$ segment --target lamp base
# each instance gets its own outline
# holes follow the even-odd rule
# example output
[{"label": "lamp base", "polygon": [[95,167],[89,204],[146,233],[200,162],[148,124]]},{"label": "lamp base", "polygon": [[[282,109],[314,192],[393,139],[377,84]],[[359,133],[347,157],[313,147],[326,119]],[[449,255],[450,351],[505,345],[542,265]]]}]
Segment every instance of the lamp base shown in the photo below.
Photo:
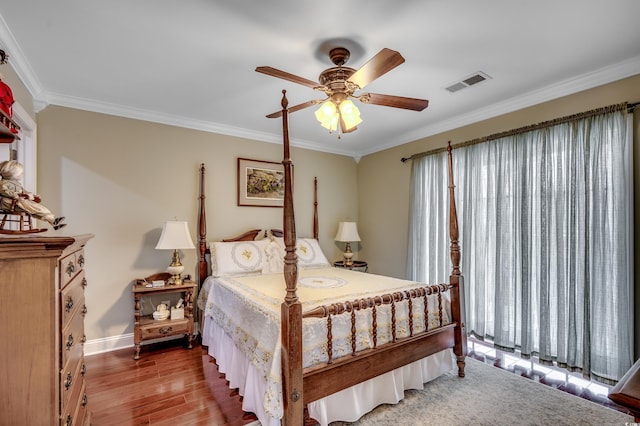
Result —
[{"label": "lamp base", "polygon": [[345,251],[343,254],[344,261],[344,265],[349,267],[353,265],[353,254],[351,250],[350,241],[346,243]]},{"label": "lamp base", "polygon": [[172,276],[168,281],[170,285],[182,285],[183,281],[181,275],[184,270],[184,266],[182,264],[178,264],[172,263],[167,269],[168,274],[169,273],[173,275]]}]

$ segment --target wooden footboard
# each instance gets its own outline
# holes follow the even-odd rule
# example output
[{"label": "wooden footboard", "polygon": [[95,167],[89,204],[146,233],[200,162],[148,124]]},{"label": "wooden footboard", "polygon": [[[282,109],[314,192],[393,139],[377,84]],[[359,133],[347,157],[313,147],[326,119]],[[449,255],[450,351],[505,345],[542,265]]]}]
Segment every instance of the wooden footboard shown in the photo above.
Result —
[{"label": "wooden footboard", "polygon": [[397,342],[396,303],[407,301],[408,313],[409,337],[414,336],[414,314],[413,303],[415,299],[423,299],[423,322],[424,330],[429,331],[429,321],[428,296],[433,295],[437,296],[438,307],[437,311],[439,327],[443,327],[443,305],[442,294],[450,289],[450,285],[442,284],[431,286],[426,286],[413,289],[349,301],[335,303],[318,307],[303,313],[303,318],[327,318],[327,342],[328,364],[333,363],[332,338],[332,317],[346,312],[351,314],[351,345],[352,351],[351,355],[355,356],[357,352],[356,347],[356,311],[367,312],[371,319],[372,327],[370,338],[373,344],[373,349],[377,349],[377,333],[378,329],[377,316],[377,307],[390,304],[391,312],[391,343]]},{"label": "wooden footboard", "polygon": [[[328,361],[303,370],[304,403],[309,403],[362,382],[436,353],[445,348],[454,348],[456,340],[455,334],[460,325],[455,322],[444,324],[444,312],[443,294],[454,288],[450,283],[416,288],[410,290],[317,307],[304,313],[302,318],[327,318],[327,344]],[[333,360],[332,339],[332,316],[350,313],[351,329],[350,336],[352,353]],[[368,315],[372,325],[369,337],[373,345],[371,349],[356,350],[356,311],[364,312]],[[378,307],[389,304],[391,313],[391,341],[378,346],[377,337],[378,330],[377,313]],[[407,301],[408,328],[408,337],[397,337],[396,304]],[[429,330],[429,313],[427,299],[431,294],[437,297],[437,306],[438,326]],[[420,332],[415,332],[414,315],[414,303],[415,299],[422,299],[423,313],[423,321]],[[464,363],[459,370],[459,375],[464,376]]]}]

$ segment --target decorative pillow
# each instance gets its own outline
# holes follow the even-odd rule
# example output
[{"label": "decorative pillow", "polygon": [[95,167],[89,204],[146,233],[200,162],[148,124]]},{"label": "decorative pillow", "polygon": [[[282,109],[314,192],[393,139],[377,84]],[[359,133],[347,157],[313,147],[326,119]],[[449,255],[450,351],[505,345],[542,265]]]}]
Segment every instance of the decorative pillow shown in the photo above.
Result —
[{"label": "decorative pillow", "polygon": [[262,273],[264,274],[275,273],[282,273],[283,269],[285,252],[284,245],[272,238],[267,245],[265,249],[265,261]]},{"label": "decorative pillow", "polygon": [[256,273],[261,273],[265,262],[265,249],[269,241],[267,240],[261,240],[257,241],[221,242],[211,242],[212,275],[217,277],[222,276]]},{"label": "decorative pillow", "polygon": [[317,240],[312,238],[298,238],[296,245],[296,253],[298,257],[298,263],[303,268],[328,267],[331,265],[323,253]]},{"label": "decorative pillow", "polygon": [[[317,240],[312,238],[298,238],[296,242],[296,252],[298,259],[298,263],[299,267],[304,269],[311,268],[318,268],[331,266],[321,249]],[[275,273],[283,271],[284,257],[286,253],[285,248],[284,239],[280,237],[273,237],[266,250],[266,256],[265,269],[262,273]]]}]

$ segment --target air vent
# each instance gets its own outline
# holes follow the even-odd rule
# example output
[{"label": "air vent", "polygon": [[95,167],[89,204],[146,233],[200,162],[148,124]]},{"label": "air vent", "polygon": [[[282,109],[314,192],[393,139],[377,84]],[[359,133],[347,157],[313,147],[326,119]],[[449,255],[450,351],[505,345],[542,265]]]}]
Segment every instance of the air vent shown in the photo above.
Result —
[{"label": "air vent", "polygon": [[452,84],[445,88],[451,93],[454,93],[468,87],[482,82],[487,80],[491,78],[490,76],[480,71],[464,78],[460,81]]}]

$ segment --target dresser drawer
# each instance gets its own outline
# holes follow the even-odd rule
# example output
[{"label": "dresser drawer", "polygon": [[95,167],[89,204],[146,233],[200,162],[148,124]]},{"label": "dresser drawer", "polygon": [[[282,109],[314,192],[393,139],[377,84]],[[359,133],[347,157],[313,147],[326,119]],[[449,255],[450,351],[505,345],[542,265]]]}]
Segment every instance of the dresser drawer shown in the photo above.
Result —
[{"label": "dresser drawer", "polygon": [[[83,352],[83,344],[85,340],[84,329],[84,316],[80,310],[76,310],[70,319],[68,325],[63,330],[61,341],[61,346],[62,360],[61,365],[66,366],[71,360],[82,356]],[[84,299],[83,297],[79,303],[84,304]]]},{"label": "dresser drawer", "polygon": [[189,331],[189,321],[186,317],[185,319],[175,320],[166,320],[150,322],[140,326],[141,336],[142,340],[160,338],[180,334],[187,334]]},{"label": "dresser drawer", "polygon": [[68,255],[60,259],[60,288],[62,289],[78,274],[83,271],[85,263],[84,250],[80,249],[75,252]]},{"label": "dresser drawer", "polygon": [[80,356],[72,358],[65,369],[61,370],[60,383],[60,388],[61,404],[64,412],[66,410],[68,405],[76,405],[79,389],[83,386],[85,370],[84,360],[80,351]]},{"label": "dresser drawer", "polygon": [[82,271],[76,275],[66,287],[61,291],[61,307],[62,311],[61,316],[62,329],[66,328],[69,322],[70,318],[74,315],[77,310],[81,310],[80,314],[83,315],[86,313],[86,307],[84,304],[84,287],[86,287],[86,280],[84,271]]},{"label": "dresser drawer", "polygon": [[88,418],[87,413],[87,407],[88,399],[86,393],[86,387],[83,379],[75,389],[74,387],[74,394],[72,395],[71,404],[64,408],[61,412],[60,425],[66,426],[83,425]]}]

